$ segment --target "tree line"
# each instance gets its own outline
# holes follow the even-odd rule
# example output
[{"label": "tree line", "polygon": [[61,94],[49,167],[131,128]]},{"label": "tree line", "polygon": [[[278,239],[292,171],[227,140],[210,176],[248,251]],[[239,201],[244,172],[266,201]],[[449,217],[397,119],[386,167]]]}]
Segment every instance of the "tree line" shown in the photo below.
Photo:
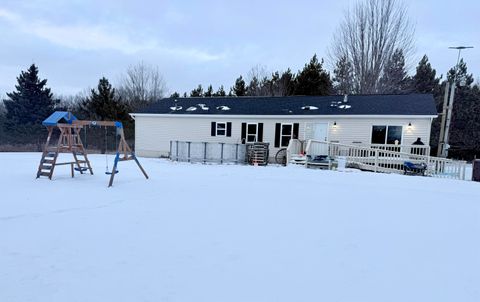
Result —
[{"label": "tree line", "polygon": [[[414,30],[406,8],[400,0],[363,0],[356,3],[347,10],[335,33],[328,51],[327,62],[315,54],[299,71],[293,73],[291,68],[281,71],[267,72],[265,67],[258,65],[252,68],[245,76],[241,75],[234,80],[231,87],[220,86],[215,91],[211,84],[205,88],[201,85],[181,94],[175,91],[170,97],[220,97],[361,94],[393,94],[426,93],[433,94],[436,101],[438,113],[442,111],[443,98],[447,81],[452,82],[456,75],[456,93],[450,132],[451,157],[469,158],[480,155],[480,83],[474,83],[473,75],[468,73],[466,61],[461,60],[457,69],[453,67],[443,76],[439,76],[426,55],[417,63],[414,73],[410,75],[409,70],[412,60]],[[7,93],[7,98],[0,105],[0,138],[2,143],[24,144],[43,137],[41,123],[53,110],[69,110],[82,119],[107,120],[120,120],[125,123],[127,139],[133,137],[133,125],[128,114],[167,96],[165,82],[158,68],[142,62],[128,68],[117,87],[113,87],[107,78],[99,79],[97,87],[75,96],[55,96],[47,85],[47,80],[39,78],[37,66],[33,65],[18,76],[15,91]],[[430,145],[435,149],[438,144],[440,117],[433,121]]]}]

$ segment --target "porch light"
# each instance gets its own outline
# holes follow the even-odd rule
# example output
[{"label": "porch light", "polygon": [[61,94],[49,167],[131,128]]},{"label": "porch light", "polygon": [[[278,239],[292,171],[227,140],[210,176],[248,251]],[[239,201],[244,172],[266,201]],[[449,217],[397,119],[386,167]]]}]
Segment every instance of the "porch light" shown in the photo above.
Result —
[{"label": "porch light", "polygon": [[412,125],[410,121],[407,127],[410,131],[412,129]]},{"label": "porch light", "polygon": [[336,121],[334,121],[333,126],[333,128],[337,128],[337,124]]}]

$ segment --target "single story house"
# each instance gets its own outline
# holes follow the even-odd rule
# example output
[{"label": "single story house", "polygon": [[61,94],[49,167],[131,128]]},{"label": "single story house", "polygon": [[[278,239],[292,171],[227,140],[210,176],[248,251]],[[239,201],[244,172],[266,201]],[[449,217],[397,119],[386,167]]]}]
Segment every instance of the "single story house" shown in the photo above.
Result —
[{"label": "single story house", "polygon": [[408,94],[406,95],[358,95],[263,97],[212,97],[168,98],[162,99],[144,109],[131,114],[135,121],[135,149],[139,156],[153,157],[168,156],[171,141],[240,143],[259,142],[269,142],[271,157],[281,148],[287,147],[291,138],[297,138],[301,140],[314,139],[353,145],[386,144],[411,145],[418,137],[427,145],[429,141],[432,120],[438,116],[433,96],[429,94]]}]

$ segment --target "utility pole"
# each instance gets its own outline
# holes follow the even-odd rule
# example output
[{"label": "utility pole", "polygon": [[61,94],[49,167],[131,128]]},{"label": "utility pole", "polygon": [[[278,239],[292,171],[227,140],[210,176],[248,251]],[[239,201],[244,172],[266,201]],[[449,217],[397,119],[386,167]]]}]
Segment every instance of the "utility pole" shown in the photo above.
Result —
[{"label": "utility pole", "polygon": [[[446,88],[442,118],[442,122],[440,134],[439,147],[438,155],[442,157],[447,157],[449,147],[448,143],[450,126],[453,107],[455,90],[459,64],[460,58],[461,50],[466,49],[473,48],[473,46],[458,46],[454,47],[449,47],[449,49],[454,49],[458,50],[457,62],[455,66],[454,77],[453,82],[449,85],[447,83]],[[451,87],[451,91],[449,101],[447,97],[449,90],[449,86]]]}]

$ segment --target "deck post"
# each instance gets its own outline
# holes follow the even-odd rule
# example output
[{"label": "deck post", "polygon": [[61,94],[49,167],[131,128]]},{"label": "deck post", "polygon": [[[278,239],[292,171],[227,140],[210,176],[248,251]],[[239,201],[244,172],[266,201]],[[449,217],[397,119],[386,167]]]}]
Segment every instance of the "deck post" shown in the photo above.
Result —
[{"label": "deck post", "polygon": [[177,139],[176,144],[176,161],[178,161],[179,152],[178,149],[179,145],[179,141]]},{"label": "deck post", "polygon": [[204,155],[203,160],[204,158],[203,162],[204,164],[206,163],[207,149],[207,144],[206,142],[202,143],[204,144]]},{"label": "deck post", "polygon": [[375,157],[374,172],[377,172],[378,171],[378,167],[379,151],[378,153],[379,149],[377,147],[375,150]]},{"label": "deck post", "polygon": [[191,161],[190,156],[191,158],[191,142],[187,142],[187,151],[188,149],[187,154],[187,161],[189,162]]},{"label": "deck post", "polygon": [[223,164],[223,160],[224,150],[224,143],[221,143],[221,156],[220,163]]}]

